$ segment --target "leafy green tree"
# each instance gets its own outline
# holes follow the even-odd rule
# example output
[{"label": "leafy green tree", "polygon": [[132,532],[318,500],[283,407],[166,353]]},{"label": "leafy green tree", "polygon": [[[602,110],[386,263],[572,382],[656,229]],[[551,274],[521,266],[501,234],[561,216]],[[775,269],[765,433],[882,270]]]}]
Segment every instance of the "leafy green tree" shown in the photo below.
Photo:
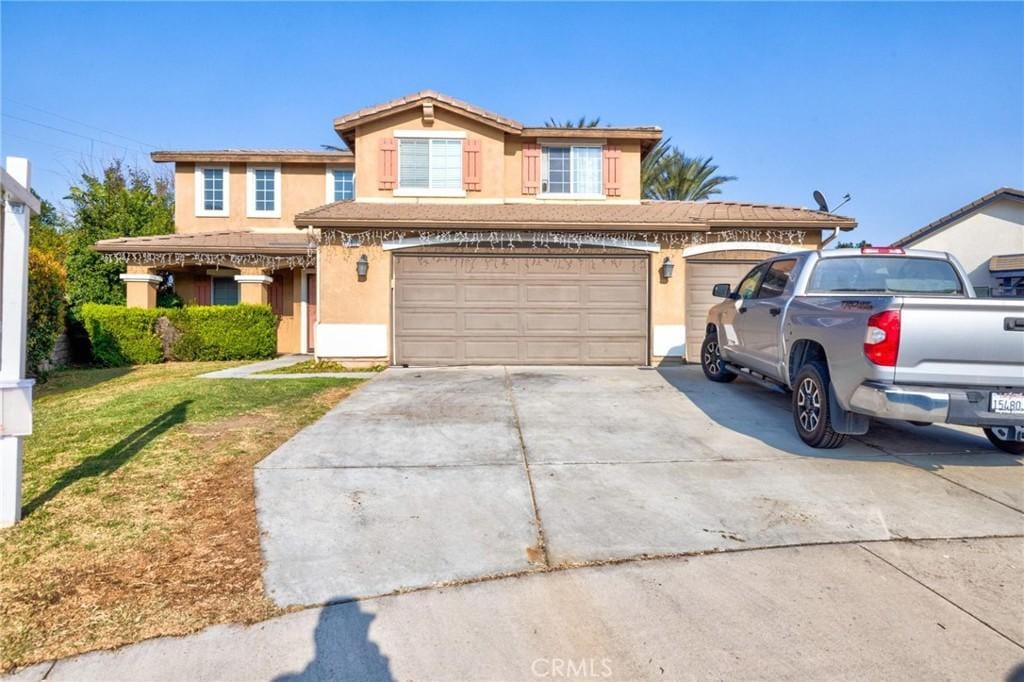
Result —
[{"label": "leafy green tree", "polygon": [[30,246],[53,256],[61,263],[66,259],[69,239],[68,224],[51,202],[43,199],[33,190],[33,194],[40,199],[40,212],[30,218],[29,240]]},{"label": "leafy green tree", "polygon": [[80,184],[71,187],[68,198],[73,206],[72,227],[67,259],[68,295],[72,315],[76,317],[82,304],[88,302],[123,305],[125,301],[124,287],[118,276],[126,270],[122,263],[108,262],[90,248],[95,242],[102,239],[159,235],[173,232],[173,197],[168,180],[154,179],[141,169],[124,166],[121,161],[113,161],[97,176],[83,172]]},{"label": "leafy green tree", "polygon": [[835,248],[858,248],[871,247],[872,245],[871,243],[865,240],[862,240],[856,243],[845,241],[841,241],[836,244]]},{"label": "leafy green tree", "polygon": [[56,340],[64,329],[65,295],[65,270],[55,254],[31,245],[29,252],[27,328],[26,354],[28,374],[41,379],[45,379],[44,364],[53,351]]}]

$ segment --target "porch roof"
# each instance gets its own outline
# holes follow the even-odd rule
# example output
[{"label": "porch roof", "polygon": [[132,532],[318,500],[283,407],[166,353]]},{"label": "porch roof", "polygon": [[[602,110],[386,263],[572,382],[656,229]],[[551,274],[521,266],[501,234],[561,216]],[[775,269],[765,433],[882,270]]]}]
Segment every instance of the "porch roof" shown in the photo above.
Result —
[{"label": "porch roof", "polygon": [[635,204],[478,203],[448,204],[380,203],[343,200],[298,214],[295,218],[296,227],[421,229],[425,228],[521,230],[598,230],[705,231],[715,228],[828,229],[852,230],[857,223],[851,218],[798,207],[719,201],[645,201]]},{"label": "porch roof", "polygon": [[224,264],[270,268],[313,267],[316,259],[316,244],[305,231],[279,232],[266,232],[250,230],[174,234],[100,240],[92,248],[110,259],[138,265],[154,266]]}]

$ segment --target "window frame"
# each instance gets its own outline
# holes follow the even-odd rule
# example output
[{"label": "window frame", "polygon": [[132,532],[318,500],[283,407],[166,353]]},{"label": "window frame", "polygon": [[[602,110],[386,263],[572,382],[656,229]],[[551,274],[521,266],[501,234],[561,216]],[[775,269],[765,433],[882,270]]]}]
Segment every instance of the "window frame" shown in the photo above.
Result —
[{"label": "window frame", "polygon": [[[736,300],[752,300],[756,299],[765,274],[769,267],[769,263],[760,263],[751,269],[737,284],[735,292],[736,296]],[[745,297],[740,294],[740,289],[745,281],[755,275],[758,271],[762,271],[749,296]]]},{"label": "window frame", "polygon": [[[281,211],[282,195],[281,168],[280,164],[247,164],[247,218],[281,218]],[[257,210],[256,205],[256,170],[274,170],[274,210]]]},{"label": "window frame", "polygon": [[[396,175],[393,195],[397,197],[466,197],[466,192],[463,181],[464,173],[465,131],[445,130],[394,130],[393,134],[397,141],[396,150]],[[433,188],[429,186],[431,170],[429,142],[434,140],[459,141],[458,161],[459,167],[459,188]],[[427,167],[428,187],[402,187],[401,147],[404,140],[428,140]]]},{"label": "window frame", "polygon": [[325,183],[325,195],[326,203],[332,203],[344,200],[335,198],[335,181],[334,174],[339,171],[344,172],[348,172],[352,174],[352,196],[351,200],[355,200],[356,194],[356,172],[354,168],[350,166],[330,166],[326,168]]},{"label": "window frame", "polygon": [[[194,170],[195,182],[195,217],[227,217],[230,212],[230,165],[196,165]],[[220,170],[222,174],[223,185],[222,192],[222,209],[205,209],[205,173],[209,170]]]},{"label": "window frame", "polygon": [[[540,183],[539,190],[536,196],[540,199],[582,199],[601,200],[606,199],[604,169],[604,150],[606,146],[605,141],[591,142],[584,142],[553,140],[540,141],[541,152],[540,159]],[[578,148],[595,148],[600,150],[599,177],[599,191],[595,193],[573,192],[573,163],[574,151]],[[569,148],[569,192],[550,192],[543,190],[550,170],[544,159],[548,158],[544,151],[551,148]]]},{"label": "window frame", "polygon": [[[221,305],[239,305],[241,301],[241,297],[240,284],[235,280],[233,275],[215,276],[211,274],[210,295],[210,306]],[[235,302],[230,304],[220,303],[216,302],[216,298],[217,284],[218,280],[229,282],[234,285],[235,297]]]},{"label": "window frame", "polygon": [[[787,258],[779,258],[772,260],[767,263],[768,267],[757,286],[756,292],[753,298],[767,300],[784,296],[786,292],[794,281],[791,273],[796,269],[798,258],[789,257]],[[770,296],[761,296],[767,276],[774,268],[779,263],[791,263],[790,267],[786,274],[786,283],[781,292]]]}]

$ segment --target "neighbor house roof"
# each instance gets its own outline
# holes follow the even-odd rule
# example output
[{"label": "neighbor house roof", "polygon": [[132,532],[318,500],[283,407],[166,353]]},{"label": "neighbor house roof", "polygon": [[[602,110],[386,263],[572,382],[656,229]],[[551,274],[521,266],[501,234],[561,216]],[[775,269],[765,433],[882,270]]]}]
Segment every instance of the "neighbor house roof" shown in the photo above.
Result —
[{"label": "neighbor house roof", "polygon": [[228,254],[245,253],[275,255],[290,255],[305,254],[311,247],[310,237],[304,232],[261,232],[246,230],[193,233],[180,233],[154,236],[108,239],[96,242],[93,248],[100,253],[121,253],[125,252],[146,253],[223,253]]},{"label": "neighbor house roof", "polygon": [[298,214],[294,222],[298,227],[379,228],[524,229],[606,230],[647,229],[659,231],[692,230],[732,227],[755,227],[825,229],[830,228],[851,229],[857,225],[853,219],[803,208],[783,206],[714,201],[695,202],[647,201],[637,204],[552,204],[548,203],[446,204],[377,203],[344,201],[330,204]]},{"label": "neighbor house roof", "polygon": [[1010,187],[1003,187],[993,191],[966,205],[893,242],[892,246],[910,246],[922,238],[967,215],[971,214],[986,205],[1002,199],[1008,199],[1018,201],[1024,201],[1024,190]]},{"label": "neighbor house roof", "polygon": [[1024,254],[1015,254],[1011,255],[998,255],[991,258],[989,262],[989,268],[990,272],[1024,271]]},{"label": "neighbor house roof", "polygon": [[164,150],[152,152],[151,157],[154,162],[245,162],[274,163],[285,162],[308,163],[354,163],[354,157],[351,151],[276,149],[224,149],[222,150]]}]

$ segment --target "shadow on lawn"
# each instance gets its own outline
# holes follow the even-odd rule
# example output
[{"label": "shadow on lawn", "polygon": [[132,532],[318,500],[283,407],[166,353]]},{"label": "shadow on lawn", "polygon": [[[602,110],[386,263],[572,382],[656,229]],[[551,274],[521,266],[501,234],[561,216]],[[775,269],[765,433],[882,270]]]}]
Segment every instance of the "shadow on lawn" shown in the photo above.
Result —
[{"label": "shadow on lawn", "polygon": [[183,400],[99,454],[88,457],[62,475],[44,492],[38,495],[23,507],[23,517],[27,517],[40,507],[48,502],[69,486],[82,479],[108,475],[114,472],[156,438],[174,426],[183,423],[186,419],[188,406],[193,400]]}]

